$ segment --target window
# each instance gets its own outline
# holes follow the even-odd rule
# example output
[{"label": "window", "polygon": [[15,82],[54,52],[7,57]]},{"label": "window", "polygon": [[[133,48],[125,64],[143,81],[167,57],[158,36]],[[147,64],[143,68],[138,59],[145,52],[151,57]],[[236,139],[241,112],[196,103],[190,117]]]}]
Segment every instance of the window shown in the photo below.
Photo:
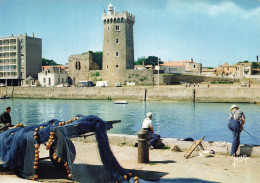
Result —
[{"label": "window", "polygon": [[118,25],[116,25],[116,29],[114,30],[119,31],[120,31],[120,26]]},{"label": "window", "polygon": [[107,64],[107,68],[108,70],[108,66]]},{"label": "window", "polygon": [[79,61],[76,61],[75,64],[75,68],[76,70],[80,70],[81,69],[81,65]]},{"label": "window", "polygon": [[49,85],[51,85],[51,78],[49,78]]},{"label": "window", "polygon": [[107,43],[109,43],[109,40],[107,40]]},{"label": "window", "polygon": [[119,43],[119,39],[117,37],[116,39],[116,43],[118,44]]},{"label": "window", "polygon": [[193,66],[194,70],[196,67],[195,63]]},{"label": "window", "polygon": [[109,56],[109,53],[107,51],[107,56]]},{"label": "window", "polygon": [[116,65],[116,68],[118,68],[118,65]]},{"label": "window", "polygon": [[109,25],[107,28],[108,32],[110,28],[109,29]]},{"label": "window", "polygon": [[43,78],[43,83],[46,83],[46,78]]},{"label": "window", "polygon": [[119,51],[116,52],[116,57],[119,57]]}]

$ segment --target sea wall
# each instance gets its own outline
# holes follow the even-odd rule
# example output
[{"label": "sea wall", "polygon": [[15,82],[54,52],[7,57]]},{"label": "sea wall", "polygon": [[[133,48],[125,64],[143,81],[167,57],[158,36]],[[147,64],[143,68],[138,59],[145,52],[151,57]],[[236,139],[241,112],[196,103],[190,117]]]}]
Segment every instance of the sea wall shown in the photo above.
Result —
[{"label": "sea wall", "polygon": [[[194,96],[194,92],[192,87],[184,88],[186,87],[160,87],[159,90],[156,86],[154,87],[89,87],[84,87],[80,88],[68,87],[61,88],[55,87],[0,87],[0,96],[8,95],[9,97],[20,98],[37,98],[60,99],[106,99],[110,96],[114,100],[120,99],[137,100],[143,100],[145,95],[145,89],[146,91],[146,100],[156,100],[179,101],[193,101]],[[214,87],[210,88],[196,88],[195,93],[195,102],[237,102],[256,103],[260,103],[260,88],[252,88],[230,87],[221,87],[219,88]]]},{"label": "sea wall", "polygon": [[[127,145],[134,146],[138,141],[137,135],[132,135],[112,134],[108,134],[109,143],[113,145]],[[202,141],[202,144],[205,150],[214,150],[216,153],[221,154],[225,154],[230,155],[231,151],[232,144],[227,142],[214,142]],[[170,148],[176,145],[183,151],[187,151],[193,143],[193,142],[184,141],[180,141],[175,138],[162,138],[161,141],[162,143]],[[255,157],[260,157],[260,146],[241,144],[238,151],[238,154],[250,156]],[[92,142],[96,142],[95,136],[90,136],[86,138],[80,138],[80,137],[72,139],[75,141]]]}]

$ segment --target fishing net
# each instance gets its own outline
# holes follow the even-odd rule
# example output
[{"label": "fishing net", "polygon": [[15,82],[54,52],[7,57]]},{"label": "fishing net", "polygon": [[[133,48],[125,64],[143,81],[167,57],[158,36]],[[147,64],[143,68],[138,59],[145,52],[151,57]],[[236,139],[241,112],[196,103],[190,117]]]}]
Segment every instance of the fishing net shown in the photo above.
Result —
[{"label": "fishing net", "polygon": [[95,175],[101,177],[98,182],[138,183],[144,183],[148,182],[132,176],[128,171],[121,167],[112,152],[110,148],[106,131],[106,122],[96,116],[91,115],[87,116],[77,115],[75,119],[64,122],[54,119],[42,124],[24,127],[25,128],[16,128],[0,133],[0,158],[3,164],[2,166],[9,167],[18,175],[24,178],[29,179],[37,180],[39,172],[39,147],[44,144],[49,151],[51,162],[56,166],[62,166],[64,167],[69,179],[79,182],[94,182],[89,172],[91,171],[86,168],[80,168],[73,162],[76,158],[76,149],[70,138],[77,137],[85,133],[94,132],[96,135],[100,157],[104,167],[103,176],[98,171]]}]

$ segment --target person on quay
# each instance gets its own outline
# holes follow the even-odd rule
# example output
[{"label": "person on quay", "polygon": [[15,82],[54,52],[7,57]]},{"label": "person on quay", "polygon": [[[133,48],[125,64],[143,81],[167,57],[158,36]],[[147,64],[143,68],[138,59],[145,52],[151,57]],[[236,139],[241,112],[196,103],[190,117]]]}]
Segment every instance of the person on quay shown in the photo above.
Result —
[{"label": "person on quay", "polygon": [[240,134],[243,129],[243,125],[245,124],[245,116],[243,112],[239,110],[239,107],[235,105],[232,105],[231,108],[231,113],[229,115],[228,127],[232,132],[233,134],[233,138],[231,152],[231,156],[237,156],[237,154],[236,154],[240,144]]},{"label": "person on quay", "polygon": [[143,122],[142,127],[143,130],[147,130],[149,134],[149,140],[150,148],[152,149],[154,148],[156,143],[159,141],[160,137],[160,135],[156,134],[154,134],[154,130],[152,120],[152,113],[150,112],[149,111],[146,115],[146,117]]},{"label": "person on quay", "polygon": [[10,114],[11,110],[11,107],[7,106],[5,110],[0,116],[0,131],[4,131],[8,129],[8,127],[12,127],[12,122]]}]

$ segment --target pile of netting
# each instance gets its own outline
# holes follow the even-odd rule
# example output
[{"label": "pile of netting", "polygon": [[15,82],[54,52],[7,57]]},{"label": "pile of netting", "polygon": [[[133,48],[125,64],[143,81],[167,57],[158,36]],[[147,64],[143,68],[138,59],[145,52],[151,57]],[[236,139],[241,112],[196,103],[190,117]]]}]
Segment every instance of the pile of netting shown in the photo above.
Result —
[{"label": "pile of netting", "polygon": [[[91,115],[85,116],[78,115],[71,120],[64,122],[54,119],[42,124],[23,127],[19,127],[8,130],[4,132],[0,133],[0,159],[2,162],[2,166],[8,167],[14,171],[18,175],[24,178],[29,179],[37,180],[39,172],[39,147],[44,144],[50,153],[50,158],[53,164],[59,164],[63,166],[68,174],[68,178],[73,181],[82,182],[92,182],[90,177],[86,177],[87,172],[80,172],[76,170],[74,163],[73,163],[76,157],[76,151],[74,145],[70,139],[73,137],[78,137],[83,134],[90,132],[94,132],[96,134],[96,138],[100,155],[106,174],[106,180],[109,182],[128,183],[126,182],[135,183],[143,183],[148,182],[135,177],[119,165],[110,148],[106,131],[106,122],[96,116]],[[85,176],[85,180],[81,178]],[[98,171],[96,176],[99,176]],[[79,175],[84,174],[86,175]]]}]

